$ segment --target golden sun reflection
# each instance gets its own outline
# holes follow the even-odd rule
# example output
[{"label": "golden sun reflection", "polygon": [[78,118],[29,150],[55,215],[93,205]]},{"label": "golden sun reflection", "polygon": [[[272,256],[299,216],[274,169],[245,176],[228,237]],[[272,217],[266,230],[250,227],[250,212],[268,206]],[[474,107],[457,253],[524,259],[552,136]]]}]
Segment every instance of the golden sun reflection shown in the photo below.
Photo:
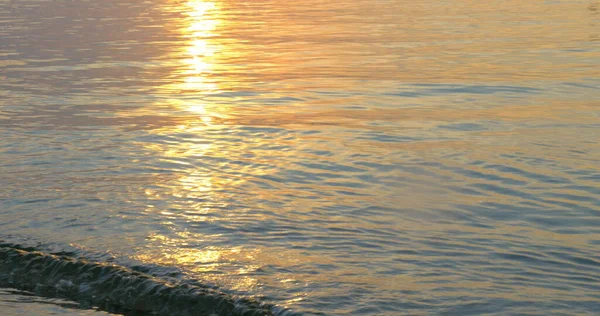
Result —
[{"label": "golden sun reflection", "polygon": [[171,53],[166,56],[175,67],[171,72],[164,75],[169,79],[167,83],[158,87],[159,94],[167,96],[161,100],[161,106],[165,105],[172,109],[201,115],[203,123],[210,123],[210,116],[207,111],[202,97],[221,90],[215,74],[216,60],[222,50],[222,45],[216,38],[216,30],[223,22],[220,5],[213,1],[197,0],[187,0],[189,1],[175,2],[171,3],[172,10],[179,14],[178,22],[164,26],[178,38],[171,47]]},{"label": "golden sun reflection", "polygon": [[218,11],[215,3],[210,1],[193,0],[187,2],[188,11],[185,11],[187,27],[182,29],[182,36],[188,40],[187,51],[187,57],[184,61],[186,70],[184,71],[185,79],[180,90],[187,91],[194,90],[209,91],[219,90],[217,85],[206,80],[215,65],[211,61],[218,49],[215,43],[211,43],[210,38],[214,36],[214,30],[220,22],[217,15]]},{"label": "golden sun reflection", "polygon": [[[233,81],[221,72],[224,65],[222,54],[236,55],[230,45],[219,41],[217,31],[219,25],[226,23],[221,15],[219,2],[212,1],[191,0],[172,4],[179,20],[167,27],[180,40],[172,45],[168,57],[171,65],[175,65],[164,77],[169,79],[167,83],[158,87],[160,98],[151,111],[162,108],[167,108],[163,116],[169,123],[153,129],[151,133],[159,137],[157,142],[143,142],[142,147],[156,154],[163,167],[173,171],[157,177],[156,186],[161,189],[145,189],[146,198],[157,203],[148,203],[146,212],[160,219],[161,233],[149,233],[148,239],[151,247],[139,251],[136,259],[148,263],[179,267],[197,278],[235,290],[249,290],[258,286],[257,271],[262,267],[260,250],[235,247],[202,246],[202,241],[220,237],[216,235],[209,235],[203,228],[229,221],[236,217],[261,219],[258,214],[242,209],[231,210],[231,192],[239,192],[252,177],[272,173],[276,169],[269,149],[258,149],[266,140],[270,144],[281,140],[265,139],[247,132],[243,142],[230,142],[224,139],[235,130],[223,126],[242,124],[230,119],[231,105],[213,103],[205,97],[231,87],[221,87]],[[150,113],[146,110],[140,115],[159,116],[162,113]],[[190,225],[179,226],[175,224],[182,221]],[[172,201],[166,205],[165,200]]]},{"label": "golden sun reflection", "polygon": [[[208,247],[200,249],[188,246],[187,243],[182,243],[180,238],[185,239],[192,238],[196,240],[198,236],[192,236],[188,233],[179,233],[173,238],[158,234],[153,234],[148,237],[151,240],[157,242],[158,251],[154,248],[150,249],[146,252],[142,251],[134,259],[147,263],[158,264],[166,266],[175,266],[197,275],[202,274],[202,279],[217,284],[227,285],[230,289],[243,291],[252,289],[259,284],[257,279],[251,275],[261,266],[248,261],[258,254],[239,247],[224,248],[212,247]],[[222,270],[232,269],[240,263],[242,263],[241,267],[237,267],[228,277],[223,277]]]}]

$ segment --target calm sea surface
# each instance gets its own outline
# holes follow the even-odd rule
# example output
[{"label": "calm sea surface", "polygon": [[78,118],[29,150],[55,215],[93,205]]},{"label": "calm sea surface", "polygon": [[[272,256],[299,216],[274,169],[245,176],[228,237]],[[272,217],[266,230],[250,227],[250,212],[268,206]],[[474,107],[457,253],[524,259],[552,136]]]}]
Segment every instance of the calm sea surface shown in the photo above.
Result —
[{"label": "calm sea surface", "polygon": [[593,0],[503,1],[297,0],[209,1],[193,0],[1,0],[0,11],[0,315],[103,315],[105,311],[130,315],[202,315],[215,314],[272,315],[596,315],[600,310],[600,2]]}]

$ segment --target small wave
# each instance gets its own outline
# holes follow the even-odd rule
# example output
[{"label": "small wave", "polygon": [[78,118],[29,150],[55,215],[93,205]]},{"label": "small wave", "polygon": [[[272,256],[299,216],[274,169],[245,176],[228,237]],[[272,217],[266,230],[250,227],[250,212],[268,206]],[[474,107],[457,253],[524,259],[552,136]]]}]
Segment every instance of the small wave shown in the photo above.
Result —
[{"label": "small wave", "polygon": [[30,291],[46,296],[67,298],[79,302],[84,306],[96,307],[110,312],[128,315],[232,315],[255,316],[288,314],[275,306],[247,298],[237,297],[214,289],[198,285],[178,284],[170,284],[166,281],[122,266],[87,261],[62,254],[47,254],[34,249],[0,243],[0,286],[10,287]]}]

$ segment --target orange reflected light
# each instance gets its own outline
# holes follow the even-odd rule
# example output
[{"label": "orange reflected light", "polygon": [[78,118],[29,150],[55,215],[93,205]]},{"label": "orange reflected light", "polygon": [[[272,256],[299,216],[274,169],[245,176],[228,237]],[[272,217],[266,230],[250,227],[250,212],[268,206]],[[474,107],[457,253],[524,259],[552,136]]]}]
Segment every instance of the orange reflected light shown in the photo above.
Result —
[{"label": "orange reflected light", "polygon": [[[206,280],[225,285],[230,289],[247,290],[258,285],[258,280],[253,276],[261,264],[256,262],[260,256],[260,250],[254,249],[210,247],[193,247],[190,240],[197,244],[206,238],[215,238],[202,232],[192,233],[174,223],[185,222],[203,225],[229,217],[240,216],[240,211],[222,211],[227,209],[228,192],[241,188],[248,179],[247,174],[253,176],[271,173],[275,168],[268,165],[270,158],[255,161],[254,155],[244,155],[252,148],[258,147],[265,139],[248,137],[244,143],[236,144],[215,140],[207,130],[217,130],[232,108],[224,104],[205,103],[204,97],[224,89],[221,84],[227,85],[231,78],[221,78],[226,74],[220,73],[227,64],[218,64],[223,61],[223,54],[227,54],[227,58],[237,54],[245,54],[240,50],[234,50],[230,44],[221,43],[215,32],[218,26],[227,22],[221,19],[219,4],[211,1],[191,0],[177,4],[176,10],[182,14],[182,21],[174,24],[180,41],[173,44],[173,53],[169,57],[177,67],[167,75],[169,83],[160,87],[161,92],[168,97],[160,99],[160,106],[168,107],[168,114],[175,113],[178,117],[173,124],[151,130],[154,135],[177,135],[176,140],[163,143],[143,143],[146,149],[156,152],[161,161],[171,164],[176,172],[159,179],[160,190],[147,189],[145,193],[150,200],[164,200],[165,195],[176,197],[177,203],[186,204],[181,207],[155,207],[152,202],[145,211],[161,219],[165,229],[170,231],[165,235],[149,234],[151,247],[141,250],[136,258],[144,262],[165,265],[174,265]],[[209,168],[193,165],[203,157],[225,157],[245,162],[240,164],[220,164]],[[228,168],[230,174],[215,172],[215,168]],[[221,271],[233,271],[226,277]],[[259,162],[262,166],[257,166],[254,162]]]},{"label": "orange reflected light", "polygon": [[[186,242],[182,243],[182,239],[195,238],[187,233],[183,232],[172,238],[158,234],[152,234],[148,238],[158,243],[157,247],[161,251],[156,251],[155,247],[150,248],[146,251],[142,251],[134,258],[143,262],[171,266],[181,267],[188,272],[203,274],[203,280],[208,280],[218,284],[223,282],[228,283],[228,287],[235,290],[248,290],[258,285],[258,280],[250,275],[261,266],[244,259],[249,251],[239,247],[226,248],[212,247],[200,249],[189,247]],[[237,263],[241,263],[244,265],[237,269],[236,273],[224,279],[219,270],[226,269]],[[251,250],[250,253],[256,252],[259,250]]]},{"label": "orange reflected light", "polygon": [[220,44],[215,39],[215,29],[222,23],[218,6],[213,1],[191,0],[176,5],[177,10],[183,17],[175,30],[181,40],[174,44],[174,49],[177,53],[170,56],[178,67],[169,75],[171,79],[169,83],[159,88],[166,95],[178,95],[176,97],[165,100],[170,107],[189,112],[202,114],[202,121],[210,124],[209,116],[202,101],[194,96],[203,96],[220,90],[219,85],[211,78],[215,78],[215,60],[221,51]]},{"label": "orange reflected light", "polygon": [[184,73],[185,78],[180,90],[187,91],[202,91],[202,92],[218,90],[218,85],[207,80],[207,78],[214,69],[214,64],[211,59],[218,50],[215,44],[210,42],[210,38],[214,36],[214,31],[219,23],[218,16],[218,11],[214,2],[195,0],[185,3],[189,10],[185,12],[187,19],[187,27],[183,29],[183,36],[189,39],[187,51],[188,58],[185,59],[186,69]]}]

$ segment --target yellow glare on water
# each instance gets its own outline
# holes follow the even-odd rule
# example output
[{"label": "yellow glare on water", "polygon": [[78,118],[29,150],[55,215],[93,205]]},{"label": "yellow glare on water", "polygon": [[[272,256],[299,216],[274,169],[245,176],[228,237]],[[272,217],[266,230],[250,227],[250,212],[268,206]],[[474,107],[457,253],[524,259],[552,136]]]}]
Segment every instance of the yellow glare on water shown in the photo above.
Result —
[{"label": "yellow glare on water", "polygon": [[[258,255],[258,250],[253,250],[236,247],[224,248],[214,247],[198,248],[189,246],[184,240],[193,239],[197,242],[203,238],[193,234],[183,232],[171,237],[158,234],[152,234],[147,238],[157,242],[157,248],[146,249],[141,251],[134,257],[139,261],[147,263],[158,264],[166,266],[177,266],[188,272],[203,276],[201,280],[221,284],[225,284],[230,288],[234,290],[248,290],[258,285],[258,280],[249,274],[254,273],[260,266],[247,259]],[[220,272],[221,269],[228,269],[235,263],[240,263],[243,265],[237,269],[234,274],[228,277],[224,277]]]},{"label": "yellow glare on water", "polygon": [[209,77],[214,70],[214,64],[213,59],[218,50],[216,44],[210,41],[219,22],[217,8],[214,2],[195,0],[186,2],[186,10],[184,14],[186,18],[186,27],[181,30],[183,39],[184,37],[187,41],[186,55],[184,61],[185,66],[184,77],[184,81],[181,85],[180,90],[193,92],[198,91],[205,92],[218,90],[218,85],[209,81]]},{"label": "yellow glare on water", "polygon": [[[160,177],[157,181],[160,190],[146,189],[146,196],[160,206],[150,205],[145,211],[161,219],[160,224],[169,232],[164,235],[150,232],[148,238],[152,246],[139,252],[137,260],[155,264],[177,266],[202,280],[221,285],[234,290],[248,290],[260,285],[255,273],[262,265],[262,256],[258,248],[214,247],[202,247],[202,240],[218,238],[201,228],[228,222],[235,223],[236,217],[261,219],[259,215],[244,209],[232,209],[229,198],[232,192],[239,191],[253,177],[273,173],[275,161],[269,156],[257,161],[252,158],[260,152],[252,150],[264,142],[271,144],[280,140],[266,140],[248,135],[238,144],[218,141],[213,133],[235,120],[229,116],[236,110],[232,105],[216,103],[210,99],[211,95],[232,88],[227,85],[236,80],[235,74],[229,61],[247,53],[233,43],[220,41],[218,31],[220,26],[229,26],[220,12],[222,3],[210,1],[191,0],[171,5],[169,9],[177,13],[180,20],[166,27],[177,36],[178,41],[171,44],[168,65],[175,65],[165,77],[169,81],[158,88],[162,97],[156,108],[164,107],[168,109],[166,117],[172,120],[173,124],[167,124],[151,131],[156,135],[164,136],[169,142],[145,143],[145,148],[159,154],[160,160],[177,171]],[[166,195],[173,197],[174,205],[161,205]],[[190,224],[188,228],[173,225],[180,220]],[[223,161],[208,167],[203,164],[209,161]]]}]

